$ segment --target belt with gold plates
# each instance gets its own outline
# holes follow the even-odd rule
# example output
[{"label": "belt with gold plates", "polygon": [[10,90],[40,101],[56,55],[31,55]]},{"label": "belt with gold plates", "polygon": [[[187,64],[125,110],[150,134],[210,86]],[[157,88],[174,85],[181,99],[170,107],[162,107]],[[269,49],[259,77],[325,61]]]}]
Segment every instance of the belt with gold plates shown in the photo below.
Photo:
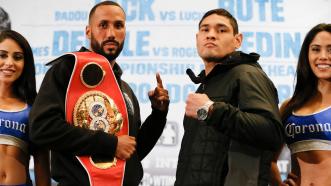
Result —
[{"label": "belt with gold plates", "polygon": [[[101,130],[112,135],[128,135],[129,131],[127,110],[125,102],[119,86],[117,82],[110,63],[106,58],[93,52],[72,52],[65,55],[73,55],[75,58],[75,65],[68,86],[66,96],[66,119],[68,123],[78,127],[86,128],[92,130]],[[119,186],[123,184],[125,165],[125,161],[116,158],[110,159],[105,159],[104,157],[90,156],[76,156],[86,171],[88,175],[91,186]]]}]

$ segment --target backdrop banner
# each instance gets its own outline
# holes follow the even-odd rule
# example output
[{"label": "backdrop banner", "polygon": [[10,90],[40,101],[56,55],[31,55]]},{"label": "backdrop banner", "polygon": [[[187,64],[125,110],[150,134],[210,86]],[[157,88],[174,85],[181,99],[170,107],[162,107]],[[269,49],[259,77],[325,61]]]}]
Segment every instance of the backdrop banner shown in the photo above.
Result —
[{"label": "backdrop banner", "polygon": [[[239,49],[245,52],[256,52],[261,55],[260,64],[278,89],[280,103],[292,95],[298,54],[305,35],[312,27],[319,23],[331,21],[331,0],[191,0],[116,0],[125,9],[127,17],[127,25],[126,42],[122,53],[117,61],[124,71],[123,79],[128,82],[134,91],[140,103],[142,119],[143,121],[151,111],[150,103],[147,92],[155,87],[155,73],[160,72],[164,85],[169,91],[171,101],[167,124],[162,135],[154,149],[143,161],[144,171],[143,186],[163,186],[174,185],[177,159],[183,134],[182,120],[183,120],[186,97],[189,92],[195,91],[196,85],[191,82],[185,72],[187,68],[191,68],[197,75],[204,67],[203,63],[197,53],[196,46],[196,34],[198,30],[198,23],[205,12],[211,9],[222,7],[230,11],[238,21],[240,31],[244,36],[243,46]],[[100,0],[0,0],[0,7],[8,13],[12,28],[25,36],[32,46],[36,62],[37,84],[38,88],[48,68],[44,64],[67,52],[77,51],[81,46],[88,46],[88,41],[85,36],[85,29],[89,11]],[[290,168],[288,149],[281,156],[278,162],[283,177],[285,177]]]}]

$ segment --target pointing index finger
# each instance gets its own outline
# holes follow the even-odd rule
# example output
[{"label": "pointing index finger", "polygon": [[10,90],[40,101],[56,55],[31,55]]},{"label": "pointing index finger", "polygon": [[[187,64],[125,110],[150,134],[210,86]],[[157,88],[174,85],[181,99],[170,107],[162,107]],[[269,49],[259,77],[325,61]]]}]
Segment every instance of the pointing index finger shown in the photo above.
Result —
[{"label": "pointing index finger", "polygon": [[158,71],[156,74],[157,86],[157,87],[162,88],[163,88],[162,80],[160,75]]}]

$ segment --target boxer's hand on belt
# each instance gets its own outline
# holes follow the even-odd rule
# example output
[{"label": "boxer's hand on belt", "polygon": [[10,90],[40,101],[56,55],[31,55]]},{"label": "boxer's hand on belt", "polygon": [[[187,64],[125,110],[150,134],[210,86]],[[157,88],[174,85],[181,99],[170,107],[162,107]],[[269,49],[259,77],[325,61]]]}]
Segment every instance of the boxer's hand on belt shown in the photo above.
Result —
[{"label": "boxer's hand on belt", "polygon": [[157,86],[155,89],[148,92],[148,95],[152,105],[152,107],[161,111],[167,111],[168,109],[170,100],[169,99],[168,90],[164,89],[162,82],[162,80],[159,73],[156,73]]},{"label": "boxer's hand on belt", "polygon": [[115,156],[120,159],[125,160],[129,159],[134,152],[135,152],[136,148],[136,142],[135,137],[130,136],[126,135],[120,135],[122,136],[118,136],[118,141]]}]

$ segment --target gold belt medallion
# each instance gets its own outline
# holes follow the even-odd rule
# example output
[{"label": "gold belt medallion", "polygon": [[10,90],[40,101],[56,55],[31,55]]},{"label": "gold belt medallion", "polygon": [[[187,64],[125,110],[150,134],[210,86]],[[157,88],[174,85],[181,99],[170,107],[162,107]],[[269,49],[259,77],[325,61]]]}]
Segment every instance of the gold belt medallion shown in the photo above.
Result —
[{"label": "gold belt medallion", "polygon": [[[123,125],[123,119],[122,115],[119,111],[117,106],[111,98],[107,95],[100,91],[88,91],[80,97],[75,105],[73,117],[74,126],[85,128],[92,130],[101,130],[105,132],[110,134],[115,135],[120,131]],[[111,159],[104,157],[94,156],[90,158],[91,163],[97,167],[103,169],[109,168],[116,165],[116,158]]]}]

